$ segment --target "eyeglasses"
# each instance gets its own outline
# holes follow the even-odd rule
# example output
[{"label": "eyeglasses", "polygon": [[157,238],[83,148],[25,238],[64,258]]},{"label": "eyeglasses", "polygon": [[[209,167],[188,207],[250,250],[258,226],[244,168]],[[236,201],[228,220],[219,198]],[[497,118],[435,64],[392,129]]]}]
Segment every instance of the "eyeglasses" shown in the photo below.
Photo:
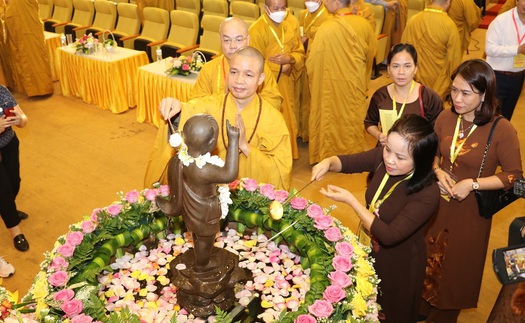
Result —
[{"label": "eyeglasses", "polygon": [[229,45],[233,42],[237,45],[239,45],[246,40],[247,36],[245,37],[240,36],[238,37],[233,39],[229,38],[224,38],[221,40],[224,44]]}]

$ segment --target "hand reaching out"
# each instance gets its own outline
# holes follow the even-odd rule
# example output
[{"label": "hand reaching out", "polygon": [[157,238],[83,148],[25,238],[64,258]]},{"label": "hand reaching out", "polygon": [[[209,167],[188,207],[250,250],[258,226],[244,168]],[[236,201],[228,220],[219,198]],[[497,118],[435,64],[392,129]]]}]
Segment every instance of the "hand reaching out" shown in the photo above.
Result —
[{"label": "hand reaching out", "polygon": [[166,120],[170,119],[176,115],[181,111],[182,105],[180,101],[176,99],[171,97],[167,97],[167,98],[162,99],[159,105],[159,110],[164,120]]}]

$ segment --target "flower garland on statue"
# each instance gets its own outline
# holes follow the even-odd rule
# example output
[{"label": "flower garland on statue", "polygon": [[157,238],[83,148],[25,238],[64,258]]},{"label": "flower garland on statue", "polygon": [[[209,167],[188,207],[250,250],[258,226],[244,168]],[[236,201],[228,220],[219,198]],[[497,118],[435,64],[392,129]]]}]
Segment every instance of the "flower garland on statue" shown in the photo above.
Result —
[{"label": "flower garland on statue", "polygon": [[[195,158],[188,154],[188,147],[184,142],[183,138],[179,132],[175,132],[175,133],[171,135],[169,141],[170,145],[174,148],[178,148],[178,157],[184,166],[188,167],[190,164],[194,163],[200,169],[207,164],[211,164],[219,167],[223,167],[225,163],[219,156],[215,155],[212,156],[209,152],[204,155],[201,155]],[[221,207],[221,212],[222,214],[221,219],[223,219],[227,216],[229,209],[228,205],[232,204],[233,202],[230,197],[230,191],[227,184],[217,184],[217,188],[219,195],[219,199]]]}]

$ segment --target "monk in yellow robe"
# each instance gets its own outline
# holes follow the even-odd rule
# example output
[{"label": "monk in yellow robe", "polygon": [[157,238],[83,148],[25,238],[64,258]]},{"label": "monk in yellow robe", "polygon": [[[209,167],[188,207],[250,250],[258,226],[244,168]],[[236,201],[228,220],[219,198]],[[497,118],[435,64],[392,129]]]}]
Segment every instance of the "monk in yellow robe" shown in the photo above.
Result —
[{"label": "monk in yellow robe", "polygon": [[255,22],[251,26],[249,30],[250,38],[250,44],[261,52],[265,58],[269,63],[278,84],[280,92],[284,100],[281,109],[291,135],[291,141],[293,156],[296,160],[298,157],[298,152],[296,139],[298,130],[297,121],[294,112],[294,107],[296,99],[295,94],[295,86],[296,80],[301,74],[304,67],[304,48],[300,38],[299,23],[298,19],[292,14],[287,12],[287,5],[286,0],[266,0],[265,13]]},{"label": "monk in yellow robe", "polygon": [[239,144],[239,171],[238,178],[251,177],[259,182],[270,183],[278,189],[289,189],[291,180],[292,162],[290,136],[282,114],[272,106],[256,92],[257,88],[264,80],[265,76],[263,72],[264,60],[263,56],[254,47],[243,47],[235,52],[230,61],[230,67],[227,78],[227,84],[229,92],[192,100],[187,103],[183,103],[173,98],[166,98],[161,102],[160,109],[162,116],[167,119],[173,118],[177,113],[181,112],[180,128],[188,118],[195,114],[204,113],[212,115],[217,121],[219,125],[219,139],[217,145],[217,154],[224,160],[228,145],[228,140],[226,132],[226,121],[234,122],[240,131]]},{"label": "monk in yellow robe", "polygon": [[499,15],[509,10],[513,9],[516,5],[516,0],[507,0],[503,5],[498,12],[498,16]]},{"label": "monk in yellow robe", "polygon": [[[199,76],[192,90],[191,98],[197,98],[222,93],[226,93],[227,89],[226,84],[226,76],[229,70],[229,62],[236,50],[249,45],[248,25],[241,19],[237,17],[229,17],[221,25],[219,31],[221,40],[222,54],[204,65],[199,74]],[[278,110],[280,110],[283,99],[278,89],[278,85],[268,64],[264,63],[264,68],[265,80],[259,87],[257,92],[274,107]]]},{"label": "monk in yellow robe", "polygon": [[[229,70],[229,62],[235,51],[240,48],[248,45],[249,39],[248,28],[245,22],[238,18],[228,18],[220,25],[220,36],[223,55],[209,62],[204,65],[192,90],[191,98],[199,98],[216,94],[224,94],[227,92],[226,77]],[[156,182],[167,183],[166,174],[166,167],[174,152],[174,151],[167,141],[169,129],[167,123],[160,123],[155,143],[148,162],[144,183],[145,187],[149,187]],[[258,89],[258,93],[275,108],[279,111],[282,100],[274,77],[269,67],[265,63],[265,79]]]},{"label": "monk in yellow robe", "polygon": [[416,48],[419,58],[418,70],[415,78],[421,83],[432,88],[445,101],[451,84],[451,74],[460,63],[462,58],[461,45],[461,40],[456,26],[454,22],[446,13],[450,5],[450,0],[434,0],[431,5],[427,6],[423,11],[413,16],[408,23],[402,38],[402,42],[409,43]]},{"label": "monk in yellow robe", "polygon": [[354,15],[358,15],[362,17],[367,20],[370,24],[373,30],[375,31],[376,27],[375,15],[373,11],[366,5],[365,4],[364,0],[351,0],[349,6],[350,10]]},{"label": "monk in yellow robe", "polygon": [[10,64],[10,57],[9,52],[7,46],[7,34],[4,34],[5,23],[4,19],[7,5],[4,1],[0,1],[0,28],[3,28],[0,31],[0,84],[4,85],[7,87],[14,88],[14,82],[12,78],[12,70]]},{"label": "monk in yellow robe", "polygon": [[7,30],[7,43],[13,69],[13,76],[17,91],[25,93],[28,97],[52,94],[54,90],[51,73],[51,69],[49,61],[49,55],[43,34],[44,28],[39,16],[39,11],[37,0],[10,0],[7,5],[7,9],[4,17]]},{"label": "monk in yellow robe", "polygon": [[[330,17],[330,15],[321,0],[311,1],[313,0],[306,0],[305,5],[307,9],[302,12],[299,20],[301,37],[306,53],[306,57],[308,57],[308,44],[314,40],[317,30],[324,21]],[[300,91],[300,105],[297,113],[298,117],[298,136],[300,136],[305,143],[309,140],[309,132],[308,127],[310,111],[310,91],[307,72],[303,72],[301,78],[299,86],[295,89]]]},{"label": "monk in yellow robe", "polygon": [[471,34],[479,25],[481,21],[481,9],[477,6],[473,0],[452,0],[448,12],[449,17],[453,20],[456,25],[461,41],[461,51],[462,55],[468,48],[471,38]]},{"label": "monk in yellow robe", "polygon": [[367,63],[374,58],[376,45],[367,43],[364,39],[353,27],[356,18],[362,19],[365,27],[372,29],[363,17],[353,16],[348,7],[349,0],[328,0],[324,2],[328,11],[333,14],[333,18],[327,20],[319,27],[314,40],[310,45],[306,66],[311,89],[315,89],[311,94],[311,107],[309,125],[310,134],[309,149],[309,162],[313,164],[333,155],[358,153],[365,150],[365,133],[358,123],[366,114],[366,79],[370,75],[366,73]]},{"label": "monk in yellow robe", "polygon": [[388,35],[387,52],[393,46],[401,41],[402,35],[406,26],[408,18],[408,0],[385,0],[386,2],[385,9],[389,9],[385,13],[385,17],[382,30],[382,33]]}]

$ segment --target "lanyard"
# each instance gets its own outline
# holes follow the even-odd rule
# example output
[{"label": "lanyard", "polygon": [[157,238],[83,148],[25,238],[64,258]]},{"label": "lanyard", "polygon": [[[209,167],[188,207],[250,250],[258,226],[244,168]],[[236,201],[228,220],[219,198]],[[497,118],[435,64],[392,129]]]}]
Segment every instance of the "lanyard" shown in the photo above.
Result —
[{"label": "lanyard", "polygon": [[221,93],[221,85],[220,87],[221,81],[221,70],[224,82],[224,87],[226,90],[226,79],[225,60],[224,56],[223,54],[222,59],[220,65],[221,65],[218,71],[217,76],[217,89],[216,93]]},{"label": "lanyard", "polygon": [[[413,80],[412,82],[409,91],[409,93],[405,99],[398,114],[397,115],[397,120],[401,116],[403,112],[407,101],[414,87],[415,82]],[[397,106],[395,97],[393,94],[392,98],[393,110],[397,112]],[[394,85],[394,90],[395,88],[395,83]]]},{"label": "lanyard", "polygon": [[263,18],[268,26],[274,37],[277,41],[279,46],[281,49],[282,53],[284,53],[285,52],[284,47],[284,27],[280,28],[282,29],[282,42],[277,35],[276,31],[272,27],[268,21],[267,22],[266,16],[263,16]]},{"label": "lanyard", "polygon": [[450,159],[451,163],[450,170],[451,172],[455,161],[459,155],[461,151],[464,144],[468,138],[473,132],[476,128],[478,126],[474,124],[468,134],[465,138],[459,145],[460,146],[456,147],[457,140],[459,135],[459,129],[462,118],[462,115],[459,115],[458,117],[452,142],[450,149]]},{"label": "lanyard", "polygon": [[[312,20],[308,25],[305,30],[309,30],[309,29],[325,10],[327,8],[323,7]],[[312,14],[308,12],[309,16],[310,15]]]},{"label": "lanyard", "polygon": [[403,179],[395,183],[387,192],[382,199],[378,201],[379,196],[382,192],[386,183],[389,178],[389,174],[387,173],[386,173],[383,178],[370,204],[369,208],[370,212],[374,213],[380,206],[393,192],[398,185],[402,182],[411,178],[413,174],[412,172],[410,175]]},{"label": "lanyard", "polygon": [[512,18],[516,31],[518,43],[519,46],[521,44],[525,37],[525,32],[520,38],[519,31],[516,21],[514,12],[516,11],[513,8],[512,13]]}]

